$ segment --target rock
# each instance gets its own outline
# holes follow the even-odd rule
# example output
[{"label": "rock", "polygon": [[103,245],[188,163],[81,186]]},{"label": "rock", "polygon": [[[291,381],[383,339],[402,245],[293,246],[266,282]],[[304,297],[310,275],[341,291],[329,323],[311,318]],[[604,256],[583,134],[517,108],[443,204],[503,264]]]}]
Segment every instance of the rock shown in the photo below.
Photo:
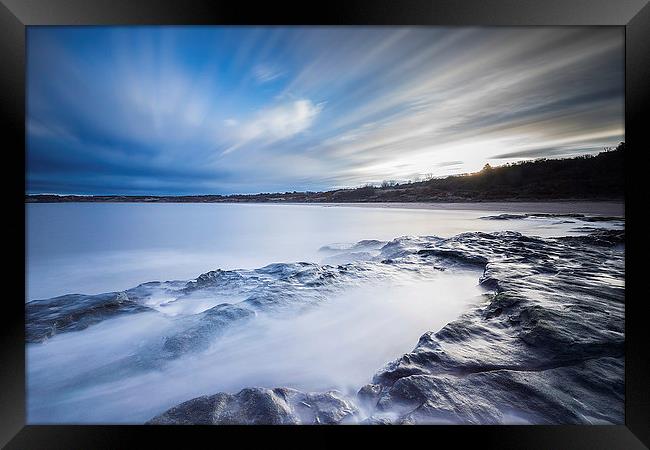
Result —
[{"label": "rock", "polygon": [[383,392],[377,404],[380,411],[401,411],[394,423],[439,424],[449,423],[486,424],[512,423],[516,419],[538,424],[619,423],[624,412],[624,400],[623,363],[622,358],[600,358],[577,364],[540,371],[517,371],[501,370],[470,374],[466,376],[442,375],[415,375],[401,378]]},{"label": "rock", "polygon": [[497,291],[484,307],[478,307],[434,333],[425,333],[412,351],[389,363],[374,375],[372,388],[364,387],[359,394],[359,398],[372,398],[378,411],[397,414],[392,423],[507,423],[518,420],[540,423],[623,423],[624,290],[611,280],[624,280],[624,254],[613,247],[625,238],[623,232],[606,230],[577,238],[536,239],[509,232],[486,235],[482,233],[467,233],[442,242],[436,251],[427,250],[425,254],[463,259],[468,251],[485,255],[488,261],[483,278]]},{"label": "rock", "polygon": [[486,265],[488,261],[485,257],[478,255],[474,255],[465,253],[461,251],[454,250],[438,249],[425,249],[417,251],[418,255],[427,256],[433,255],[455,260],[461,263],[480,266],[482,267]]},{"label": "rock", "polygon": [[382,386],[378,384],[367,384],[360,389],[357,394],[357,399],[358,397],[360,403],[367,407],[374,408],[381,393]]},{"label": "rock", "polygon": [[173,356],[179,356],[184,353],[199,351],[208,347],[209,343],[231,326],[237,323],[241,323],[255,316],[255,312],[248,308],[230,304],[220,304],[203,312],[196,321],[195,325],[186,327],[181,331],[173,335],[166,338],[162,348]]},{"label": "rock", "polygon": [[86,329],[90,326],[107,319],[116,317],[120,315],[151,311],[148,307],[142,305],[132,299],[124,292],[113,292],[104,294],[93,295],[71,294],[62,296],[47,300],[36,300],[26,304],[26,341],[32,343],[42,342],[59,333]]},{"label": "rock", "polygon": [[354,421],[358,412],[357,408],[336,391],[312,394],[286,388],[267,389],[263,388],[247,388],[236,394],[219,393],[211,396],[198,397],[172,408],[151,420],[146,424],[170,424],[261,425],[311,424],[339,424]]},{"label": "rock", "polygon": [[391,419],[390,419],[386,417],[376,416],[372,416],[367,418],[360,422],[361,425],[390,425],[392,424]]},{"label": "rock", "polygon": [[185,289],[186,292],[191,292],[199,289],[212,288],[219,288],[224,289],[234,287],[238,287],[242,284],[244,277],[235,271],[226,271],[219,269],[218,270],[205,273],[200,275],[195,281],[191,281],[186,284]]}]

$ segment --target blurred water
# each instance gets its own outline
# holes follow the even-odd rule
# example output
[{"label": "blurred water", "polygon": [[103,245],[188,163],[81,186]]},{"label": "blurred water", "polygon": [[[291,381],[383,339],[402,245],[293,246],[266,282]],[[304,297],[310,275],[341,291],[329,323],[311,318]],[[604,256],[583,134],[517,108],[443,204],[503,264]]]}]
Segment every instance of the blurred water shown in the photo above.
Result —
[{"label": "blurred water", "polygon": [[[384,364],[412,349],[425,331],[436,331],[484,298],[477,282],[482,271],[476,267],[459,270],[434,271],[425,278],[409,271],[385,281],[354,285],[329,297],[317,307],[278,315],[258,315],[254,321],[232,327],[199,353],[189,352],[174,360],[160,359],[162,342],[187,327],[186,320],[217,304],[245,299],[221,295],[191,296],[175,301],[157,295],[145,303],[157,310],[105,320],[82,331],[58,334],[43,343],[27,345],[27,394],[28,423],[142,423],[172,406],[193,397],[255,386],[273,387],[284,386],[309,391],[336,389],[353,394]],[[27,209],[28,240],[27,251],[28,299],[43,298],[72,292],[93,293],[122,290],[147,281],[174,279],[191,279],[208,270],[261,267],[274,262],[319,262],[332,256],[332,251],[318,251],[323,245],[336,249],[350,248],[347,244],[367,239],[387,240],[406,235],[435,235],[446,238],[467,231],[494,231],[508,229],[534,235],[550,236],[574,233],[589,223],[561,218],[530,218],[504,221],[480,219],[505,210],[471,209],[428,209],[423,207],[300,205],[202,204],[28,204]],[[622,226],[601,223],[597,226]]]},{"label": "blurred water", "polygon": [[387,283],[355,288],[331,298],[321,306],[304,312],[277,316],[259,316],[252,322],[233,327],[215,341],[208,350],[184,355],[178,359],[166,361],[159,367],[140,367],[140,359],[155,358],[160,350],[156,344],[183,327],[182,317],[145,313],[108,320],[82,331],[59,334],[42,344],[29,344],[27,348],[28,423],[142,423],[176,404],[201,395],[209,395],[219,392],[237,392],[246,387],[287,387],[316,392],[335,389],[351,395],[370,380],[373,374],[385,364],[413,348],[422,334],[431,329],[436,330],[455,318],[472,304],[481,301],[478,279],[480,273],[449,274],[441,272],[429,281],[404,280],[400,283]]},{"label": "blurred water", "polygon": [[[514,210],[512,204],[483,204],[441,205],[432,210],[432,205],[380,205],[345,206],[325,205],[86,203],[63,203],[59,204],[26,204],[27,242],[27,300],[47,298],[70,293],[89,294],[127,289],[143,282],[193,278],[209,270],[260,267],[273,262],[320,262],[323,255],[318,253],[320,246],[340,242],[354,242],[364,239],[390,240],[402,235],[433,235],[448,237],[467,231],[496,231],[504,228],[542,236],[563,234],[574,224],[558,225],[556,220],[536,220],[501,221],[479,220],[482,216]],[[560,203],[556,204],[522,204],[520,212],[537,211],[585,212],[594,209],[595,203]],[[604,205],[598,213],[620,212],[620,205]]]}]

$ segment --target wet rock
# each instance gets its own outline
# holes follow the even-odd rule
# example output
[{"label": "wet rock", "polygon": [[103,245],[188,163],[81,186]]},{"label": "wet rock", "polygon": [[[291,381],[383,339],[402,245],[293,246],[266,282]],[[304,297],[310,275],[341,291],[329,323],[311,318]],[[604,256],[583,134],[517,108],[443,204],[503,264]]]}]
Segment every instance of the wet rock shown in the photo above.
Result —
[{"label": "wet rock", "polygon": [[452,423],[477,424],[519,423],[526,422],[541,424],[619,423],[624,411],[623,379],[623,363],[621,358],[601,358],[585,361],[573,366],[566,366],[539,371],[517,371],[501,370],[477,373],[464,376],[444,375],[417,375],[401,378],[383,392],[378,402],[378,409],[385,411],[400,411],[393,423],[439,424]]},{"label": "wet rock", "polygon": [[356,407],[336,391],[312,394],[286,388],[267,389],[263,388],[247,388],[236,394],[219,393],[215,395],[199,397],[183,403],[153,418],[148,424],[201,424],[224,425],[277,425],[300,424],[339,424],[354,421],[358,411]]},{"label": "wet rock", "polygon": [[560,238],[562,241],[580,244],[596,245],[605,247],[625,243],[625,232],[621,230],[596,230],[584,236],[569,236]]},{"label": "wet rock", "polygon": [[451,257],[463,256],[468,253],[484,255],[488,261],[483,278],[496,292],[486,306],[478,307],[434,333],[425,333],[412,351],[389,363],[374,375],[373,384],[381,386],[375,407],[382,412],[400,412],[392,423],[507,423],[518,420],[536,423],[623,423],[623,354],[624,292],[614,280],[624,280],[624,254],[614,246],[625,238],[622,231],[603,230],[578,238],[541,239],[524,237],[512,232],[494,233],[490,236],[480,233],[463,234],[440,243],[437,250],[426,254],[444,255],[444,249],[452,249]]},{"label": "wet rock", "polygon": [[474,255],[465,253],[461,251],[444,249],[424,249],[417,252],[419,255],[426,256],[437,256],[446,258],[454,260],[463,263],[480,266],[485,266],[488,261],[485,257],[478,255]]},{"label": "wet rock", "polygon": [[[395,268],[414,257],[484,265],[483,284],[496,293],[487,295],[486,303],[478,306],[436,332],[425,333],[412,351],[387,364],[377,372],[370,383],[360,389],[354,401],[364,412],[363,424],[465,423],[470,424],[511,423],[623,423],[623,347],[624,291],[611,282],[624,279],[624,255],[611,244],[625,238],[622,232],[600,232],[580,240],[564,238],[550,239],[531,238],[512,232],[490,233],[465,233],[450,239],[400,238],[382,247],[383,255],[391,254]],[[288,402],[283,414],[266,412],[263,416],[297,423],[315,423],[315,416],[304,420],[304,405]],[[341,423],[338,415],[318,418],[329,423]],[[250,421],[245,414],[232,420]],[[346,266],[340,273],[352,272],[353,266]],[[331,411],[341,411],[336,402]]]},{"label": "wet rock", "polygon": [[392,424],[391,419],[387,417],[376,416],[372,416],[367,418],[360,422],[360,424],[365,425],[390,425]]},{"label": "wet rock", "polygon": [[93,295],[70,294],[47,300],[39,300],[26,303],[26,341],[32,343],[42,342],[62,332],[79,331],[104,320],[122,315],[150,311],[147,307],[130,298],[125,292],[114,292],[105,294]]},{"label": "wet rock", "polygon": [[166,338],[162,348],[173,356],[178,356],[184,353],[191,352],[196,352],[208,347],[210,342],[220,335],[233,325],[238,324],[255,316],[255,312],[248,308],[238,306],[229,304],[221,304],[207,310],[200,314],[199,318],[195,320],[195,324],[187,327],[175,334]]},{"label": "wet rock", "polygon": [[200,275],[195,281],[191,281],[186,284],[185,291],[190,292],[200,289],[211,288],[220,288],[224,289],[228,288],[237,287],[242,284],[244,277],[235,271],[226,271],[219,269],[215,271],[211,271]]},{"label": "wet rock", "polygon": [[357,397],[360,403],[367,407],[374,408],[381,393],[382,386],[378,384],[367,384],[360,389],[357,394]]}]

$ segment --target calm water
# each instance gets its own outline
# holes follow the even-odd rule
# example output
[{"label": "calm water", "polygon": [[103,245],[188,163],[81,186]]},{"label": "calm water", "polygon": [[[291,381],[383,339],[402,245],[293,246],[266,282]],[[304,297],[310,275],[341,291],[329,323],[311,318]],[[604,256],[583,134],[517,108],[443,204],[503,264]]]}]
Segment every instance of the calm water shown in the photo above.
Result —
[{"label": "calm water", "polygon": [[[447,237],[466,231],[501,231],[505,224],[501,221],[479,220],[482,216],[507,212],[569,212],[619,215],[622,211],[621,205],[590,203],[520,204],[463,204],[441,205],[439,209],[431,209],[432,205],[367,205],[351,206],[317,205],[215,204],[157,204],[69,203],[65,204],[27,204],[27,301],[72,293],[89,294],[127,289],[143,282],[193,278],[209,270],[260,267],[270,263],[299,261],[320,262],[323,256],[318,250],[323,245],[352,242],[367,239],[389,240],[402,235],[434,235]],[[508,221],[508,229],[541,236],[561,234],[565,228],[553,221],[539,220]]]}]

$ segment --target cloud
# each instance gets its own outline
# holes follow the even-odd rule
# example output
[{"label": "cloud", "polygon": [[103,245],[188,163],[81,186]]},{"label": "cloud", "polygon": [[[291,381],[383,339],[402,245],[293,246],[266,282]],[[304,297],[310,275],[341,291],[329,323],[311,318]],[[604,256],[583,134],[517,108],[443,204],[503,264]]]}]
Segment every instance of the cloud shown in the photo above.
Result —
[{"label": "cloud", "polygon": [[266,65],[257,65],[253,70],[253,75],[258,83],[262,84],[270,82],[277,79],[283,75],[283,72],[270,66]]},{"label": "cloud", "polygon": [[437,163],[436,166],[439,167],[455,166],[463,164],[463,161],[442,161],[444,162]]},{"label": "cloud", "polygon": [[[542,145],[549,148],[548,155],[555,154],[552,146],[565,147],[568,142],[578,146],[590,140],[593,153],[619,139],[623,132],[622,35],[616,31],[602,33],[595,30],[555,29],[521,30],[512,29],[494,30],[464,29],[462,34],[450,33],[441,45],[434,42],[411,55],[406,51],[398,67],[401,71],[398,79],[389,64],[367,82],[387,86],[384,91],[337,117],[336,124],[342,131],[321,145],[318,153],[329,155],[341,165],[340,180],[356,180],[357,185],[370,177],[398,179],[408,177],[409,173],[433,172],[440,175],[471,171],[481,167],[494,154],[511,154]],[[439,163],[452,159],[463,159],[463,165],[449,166]],[[450,41],[456,46],[454,53],[445,54]]]},{"label": "cloud", "polygon": [[237,134],[238,142],[224,150],[222,155],[230,153],[252,142],[262,145],[266,145],[289,138],[306,130],[310,127],[323,107],[323,103],[315,104],[307,99],[302,99],[260,111],[249,121],[238,126]]},{"label": "cloud", "polygon": [[[524,159],[553,158],[564,158],[589,153],[594,153],[603,151],[604,147],[600,145],[601,139],[596,139],[590,140],[580,140],[578,145],[571,145],[559,144],[553,147],[538,147],[494,155],[490,159],[498,160],[503,159],[511,160]],[[623,138],[622,134],[616,133],[613,132],[611,141],[615,143],[617,136],[621,142]]]},{"label": "cloud", "polygon": [[438,176],[479,170],[486,162],[499,163],[537,157],[593,153],[624,140],[623,104],[623,30],[614,28],[343,27],[90,27],[49,27],[28,29],[27,162],[28,188],[52,192],[127,193],[223,193],[323,189],[391,180],[404,180],[428,174]]}]

